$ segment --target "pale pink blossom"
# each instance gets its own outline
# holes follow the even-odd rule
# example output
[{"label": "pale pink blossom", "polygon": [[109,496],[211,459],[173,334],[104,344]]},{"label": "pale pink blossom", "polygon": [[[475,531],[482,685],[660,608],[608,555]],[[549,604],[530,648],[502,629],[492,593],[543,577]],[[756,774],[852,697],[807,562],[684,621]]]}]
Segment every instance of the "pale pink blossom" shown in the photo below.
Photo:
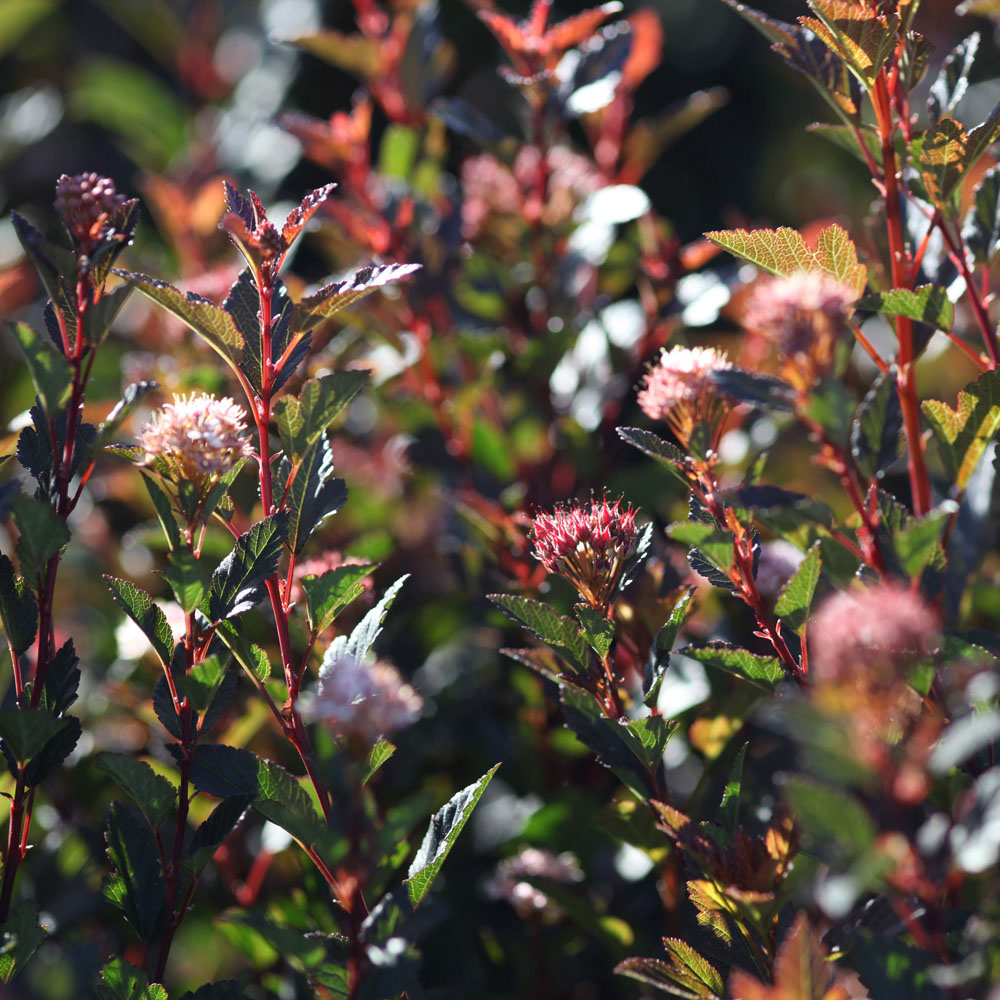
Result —
[{"label": "pale pink blossom", "polygon": [[755,579],[758,592],[771,599],[777,598],[782,589],[798,568],[804,557],[804,553],[793,544],[782,539],[762,543]]},{"label": "pale pink blossom", "polygon": [[517,854],[500,862],[493,877],[486,883],[486,890],[494,898],[504,900],[514,906],[521,917],[539,916],[549,922],[559,919],[563,914],[561,908],[541,889],[531,884],[526,878],[541,878],[565,884],[580,882],[584,878],[576,856],[568,852],[558,855],[543,849],[529,847]]},{"label": "pale pink blossom", "polygon": [[862,688],[883,687],[907,676],[908,671],[934,650],[939,636],[939,621],[937,615],[918,594],[896,584],[887,583],[837,593],[825,602],[809,624],[810,672],[818,683],[839,684],[850,683]]},{"label": "pale pink blossom", "polygon": [[189,396],[179,396],[156,412],[140,433],[138,443],[144,454],[145,464],[156,467],[163,463],[170,478],[185,477],[201,487],[208,481],[218,478],[230,471],[237,462],[253,455],[252,445],[246,434],[246,415],[244,410],[230,398],[219,399],[207,394],[193,394]]},{"label": "pale pink blossom", "polygon": [[594,606],[605,606],[614,593],[626,561],[635,552],[636,536],[635,517],[637,512],[630,505],[623,511],[620,500],[610,505],[605,497],[601,502],[592,499],[589,509],[582,505],[560,508],[537,515],[532,522],[531,533],[535,556],[549,572],[565,576],[575,585],[585,599]]},{"label": "pale pink blossom", "polygon": [[367,664],[346,656],[322,668],[318,690],[313,700],[303,708],[307,719],[325,724],[338,735],[359,739],[369,744],[381,737],[410,725],[419,717],[424,702],[413,687],[404,681],[394,667],[382,662]]},{"label": "pale pink blossom", "polygon": [[677,346],[669,350],[664,350],[657,361],[648,370],[637,398],[639,405],[651,419],[666,419],[671,410],[681,403],[694,403],[707,394],[714,392],[712,376],[715,372],[730,369],[734,366],[719,349],[698,347],[690,348]]}]

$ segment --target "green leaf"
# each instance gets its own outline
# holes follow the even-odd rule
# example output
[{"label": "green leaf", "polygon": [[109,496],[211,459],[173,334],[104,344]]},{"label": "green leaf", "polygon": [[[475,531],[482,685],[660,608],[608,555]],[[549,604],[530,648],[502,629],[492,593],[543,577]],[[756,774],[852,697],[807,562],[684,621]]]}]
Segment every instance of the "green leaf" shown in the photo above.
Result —
[{"label": "green leaf", "polygon": [[913,143],[912,149],[916,153],[923,187],[928,199],[938,208],[950,215],[952,211],[951,199],[968,172],[1000,136],[1000,113],[967,133],[960,123],[950,118],[944,118]]},{"label": "green leaf", "polygon": [[0,554],[0,619],[9,644],[17,655],[23,654],[33,643],[37,633],[38,615],[37,603],[34,595],[23,578],[16,575],[13,563],[6,555]]},{"label": "green leaf", "polygon": [[752,231],[740,230],[708,232],[706,237],[729,252],[775,275],[788,276],[802,270],[818,270],[830,275],[853,290],[858,297],[863,294],[867,281],[867,268],[858,261],[856,249],[845,229],[833,223],[818,234],[814,248],[810,248],[801,234],[787,227],[774,230],[761,229]]},{"label": "green leaf", "polygon": [[79,659],[76,654],[73,640],[69,638],[57,651],[45,675],[39,704],[58,717],[63,715],[77,698],[80,678]]},{"label": "green leaf", "polygon": [[76,260],[69,249],[46,240],[38,229],[16,212],[11,212],[12,225],[28,259],[38,274],[55,308],[61,312],[68,327],[72,329],[75,321],[75,305],[73,289],[77,268]]},{"label": "green leaf", "polygon": [[859,471],[868,482],[882,480],[888,469],[899,456],[902,445],[902,414],[896,389],[896,372],[893,366],[886,372],[879,374],[858,408],[851,429],[851,453]]},{"label": "green leaf", "polygon": [[689,646],[677,651],[681,655],[687,656],[707,665],[742,678],[757,687],[770,692],[784,679],[785,673],[781,662],[777,657],[763,656],[722,641],[714,641],[698,647]]},{"label": "green leaf", "polygon": [[326,572],[320,576],[308,575],[302,578],[301,583],[306,596],[307,616],[311,631],[318,634],[326,629],[334,620],[339,612],[365,591],[363,580],[377,568],[377,564],[367,563],[359,565],[342,565]]},{"label": "green leaf", "polygon": [[397,747],[386,739],[380,738],[374,745],[369,753],[362,784],[367,784],[378,770],[393,756],[396,751]]},{"label": "green leaf", "polygon": [[187,614],[197,608],[212,582],[200,559],[189,549],[181,548],[171,552],[167,562],[167,567],[163,572],[163,577],[169,584],[183,612]]},{"label": "green leaf", "polygon": [[1000,371],[988,371],[959,392],[956,410],[937,400],[927,400],[922,403],[922,409],[937,439],[945,466],[959,492],[964,491],[979,461],[989,444],[1000,430]]},{"label": "green leaf", "polygon": [[718,824],[731,840],[738,827],[738,818],[739,802],[742,786],[742,776],[747,750],[750,743],[744,743],[737,755],[724,790],[717,817]]},{"label": "green leaf", "polygon": [[880,138],[872,126],[862,125],[856,130],[847,126],[822,123],[812,123],[805,128],[807,132],[821,136],[840,148],[850,153],[863,163],[867,164],[867,159],[858,144],[857,134],[860,133],[862,141],[869,155],[876,164],[881,164],[882,150]]},{"label": "green leaf", "polygon": [[22,971],[24,967],[47,936],[47,928],[40,925],[38,908],[35,904],[25,901],[11,911],[5,923],[0,926],[2,941],[0,945],[0,981],[7,984]]},{"label": "green leaf", "polygon": [[409,868],[407,878],[404,882],[411,904],[416,907],[426,896],[453,846],[494,774],[500,765],[498,763],[477,781],[458,792],[439,810],[433,815],[420,847]]},{"label": "green leaf", "polygon": [[11,323],[10,327],[24,355],[38,396],[47,415],[53,419],[63,408],[68,399],[72,380],[71,368],[63,355],[59,354],[26,323]]},{"label": "green leaf", "polygon": [[651,647],[644,674],[643,685],[644,703],[651,708],[657,704],[659,694],[669,663],[670,655],[678,633],[691,608],[691,602],[696,589],[693,585],[687,589],[676,602],[669,618],[659,631]]},{"label": "green leaf", "polygon": [[325,433],[309,448],[296,469],[292,469],[289,462],[283,460],[280,467],[279,478],[285,478],[287,483],[285,490],[285,508],[289,515],[287,544],[296,556],[301,553],[313,531],[328,517],[341,509],[347,500],[347,489],[344,480],[333,476],[333,453]]},{"label": "green leaf", "polygon": [[799,22],[815,34],[845,63],[869,90],[896,44],[900,20],[897,14],[879,14],[870,9],[834,0],[809,0],[809,7],[817,14],[817,18],[802,17]]},{"label": "green leaf", "polygon": [[942,556],[941,543],[945,529],[959,508],[957,502],[946,500],[930,511],[923,517],[910,519],[905,526],[892,534],[893,547],[901,567],[911,578],[918,579],[927,565],[935,561],[940,551]]},{"label": "green leaf", "polygon": [[339,661],[346,658],[361,662],[369,652],[381,633],[385,616],[402,587],[409,578],[410,574],[406,574],[397,580],[387,589],[379,603],[366,614],[354,629],[349,637],[341,635],[336,637],[326,651],[320,673],[321,677]]},{"label": "green leaf", "polygon": [[251,796],[254,810],[286,831],[301,844],[328,848],[333,842],[334,833],[316,809],[310,797],[294,777],[278,765],[257,756],[249,751],[228,746],[202,744],[196,748],[191,770],[191,781],[198,790],[222,798],[237,796]]},{"label": "green leaf", "polygon": [[589,669],[590,657],[586,643],[580,635],[576,623],[566,616],[562,616],[547,604],[533,599],[514,595],[492,594],[487,598],[514,621],[528,628],[537,638],[556,649],[565,658],[577,674],[586,674]]},{"label": "green leaf", "polygon": [[109,587],[116,602],[146,635],[158,657],[165,666],[170,664],[175,646],[174,636],[163,612],[153,601],[149,594],[128,581],[104,575],[104,579]]},{"label": "green leaf", "polygon": [[248,795],[239,795],[223,799],[215,808],[206,820],[195,830],[182,863],[183,869],[194,879],[198,878],[219,847],[241,821],[252,803],[252,797]]},{"label": "green leaf", "polygon": [[167,885],[162,872],[153,831],[116,802],[112,802],[106,831],[107,853],[115,874],[105,879],[104,896],[123,913],[142,941],[150,941],[159,933],[164,921],[167,905]]},{"label": "green leaf", "polygon": [[688,463],[687,456],[676,447],[648,430],[634,427],[620,427],[615,429],[621,439],[655,460],[665,468],[688,489],[690,485],[687,473]]},{"label": "green leaf", "polygon": [[102,751],[95,758],[96,766],[107,774],[136,802],[152,828],[156,830],[163,821],[175,813],[177,802],[177,790],[166,778],[155,773],[147,763],[129,755]]},{"label": "green leaf", "polygon": [[230,314],[210,300],[191,292],[185,293],[167,283],[146,275],[116,270],[116,274],[183,322],[201,337],[235,369],[242,358],[245,347],[245,343]]},{"label": "green leaf", "polygon": [[801,635],[807,619],[820,575],[822,558],[821,553],[821,544],[817,541],[809,549],[796,571],[782,589],[775,606],[775,613],[782,621],[784,625]]},{"label": "green leaf", "polygon": [[57,0],[0,0],[0,55],[7,54],[38,23],[58,8]]},{"label": "green leaf", "polygon": [[42,782],[61,765],[76,747],[82,734],[82,727],[79,719],[73,716],[65,716],[59,720],[63,725],[52,737],[47,740],[39,752],[35,754],[24,770],[25,784],[30,788],[34,788]]},{"label": "green leaf", "polygon": [[271,670],[271,664],[266,653],[259,647],[246,638],[231,622],[224,621],[219,623],[216,634],[230,650],[237,661],[246,672],[263,684],[270,678]]},{"label": "green leaf", "polygon": [[348,370],[335,372],[305,382],[298,397],[286,396],[276,401],[273,412],[282,444],[290,460],[300,459],[328,428],[337,415],[369,382],[372,373],[367,370]]},{"label": "green leaf", "polygon": [[152,502],[158,519],[162,527],[170,549],[175,551],[181,547],[181,538],[179,528],[171,506],[170,500],[155,480],[143,471],[142,479]]},{"label": "green leaf", "polygon": [[46,743],[66,725],[66,719],[54,717],[48,710],[40,708],[0,710],[0,738],[3,742],[3,747],[14,759],[23,764],[41,751]]},{"label": "green leaf", "polygon": [[987,265],[1000,247],[1000,166],[994,166],[984,174],[982,180],[973,191],[973,203],[966,217],[962,232],[962,236],[976,263]]},{"label": "green leaf", "polygon": [[232,551],[219,565],[213,575],[209,597],[209,616],[213,623],[239,615],[256,605],[263,597],[262,584],[275,573],[287,533],[289,517],[283,510],[256,523],[238,538]]},{"label": "green leaf", "polygon": [[832,848],[838,861],[848,863],[859,857],[868,849],[875,839],[876,829],[867,811],[858,800],[834,786],[820,783],[800,775],[793,775],[786,779],[785,792],[797,822],[806,837],[815,845],[825,845]]},{"label": "green leaf", "polygon": [[374,290],[408,275],[419,269],[420,264],[390,264],[363,267],[347,278],[329,283],[316,292],[306,296],[296,305],[292,317],[292,326],[298,330],[307,330],[354,303]]},{"label": "green leaf", "polygon": [[18,496],[11,503],[13,519],[19,533],[16,549],[21,571],[26,577],[30,574],[41,580],[48,560],[57,554],[70,541],[70,533],[64,521],[56,515],[46,503],[24,496]]},{"label": "green leaf", "polygon": [[615,637],[615,624],[604,615],[587,605],[582,603],[575,605],[574,610],[581,624],[583,637],[602,660],[607,656]]},{"label": "green leaf", "polygon": [[858,301],[857,308],[907,318],[930,325],[945,331],[950,331],[954,322],[954,307],[949,298],[945,288],[933,285],[923,285],[911,290],[902,288],[875,293]]},{"label": "green leaf", "polygon": [[719,528],[716,524],[690,521],[672,523],[667,529],[668,536],[695,549],[716,569],[726,576],[733,565],[734,553],[732,536]]},{"label": "green leaf", "polygon": [[146,973],[121,959],[113,959],[104,966],[101,971],[102,981],[95,985],[95,992],[98,1000],[169,1000],[166,991],[160,984],[149,984]]}]

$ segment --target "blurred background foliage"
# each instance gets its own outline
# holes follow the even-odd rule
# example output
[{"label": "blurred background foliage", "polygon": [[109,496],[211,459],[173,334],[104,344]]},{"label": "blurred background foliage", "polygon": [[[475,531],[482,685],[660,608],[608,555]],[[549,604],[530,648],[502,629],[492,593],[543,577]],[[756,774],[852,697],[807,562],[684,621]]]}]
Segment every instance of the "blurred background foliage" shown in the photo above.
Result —
[{"label": "blurred background foliage", "polygon": [[[440,923],[423,944],[427,997],[603,999],[636,996],[636,988],[609,971],[626,955],[659,953],[662,935],[684,936],[683,926],[665,926],[663,902],[672,890],[648,876],[652,861],[614,836],[621,816],[593,812],[616,782],[558,722],[557,705],[541,679],[497,654],[512,636],[484,594],[543,581],[524,549],[523,524],[508,514],[603,489],[624,496],[661,524],[684,515],[680,487],[614,438],[599,408],[618,423],[641,423],[630,391],[655,347],[683,325],[738,352],[738,337],[725,312],[738,269],[729,261],[712,263],[723,278],[697,278],[678,302],[670,280],[658,291],[664,323],[641,357],[628,330],[588,356],[586,316],[574,314],[571,296],[548,309],[566,335],[521,346],[492,281],[507,255],[516,276],[523,231],[502,225],[470,256],[457,233],[462,169],[478,144],[419,113],[409,126],[374,108],[370,152],[386,187],[370,200],[366,247],[349,227],[358,215],[330,219],[305,238],[287,280],[295,293],[353,263],[402,250],[378,233],[378,208],[396,213],[408,193],[436,207],[401,243],[426,269],[416,284],[359,310],[348,325],[318,331],[329,343],[317,363],[356,363],[376,369],[375,388],[352,405],[334,451],[352,498],[323,534],[326,548],[383,561],[378,588],[405,571],[419,571],[389,618],[383,650],[427,697],[427,716],[400,738],[401,750],[380,777],[380,798],[416,819],[499,760],[504,765],[446,868],[436,906]],[[292,111],[324,120],[357,102],[358,77],[282,40],[330,29],[354,32],[355,9],[346,2],[311,0],[0,0],[0,312],[40,325],[41,300],[8,221],[13,208],[50,227],[53,186],[58,174],[96,170],[142,201],[143,219],[124,264],[221,300],[239,267],[218,225],[224,176],[256,189],[275,217],[332,174],[309,159],[281,116]],[[659,246],[692,244],[705,231],[757,222],[798,227],[835,217],[860,236],[872,193],[860,164],[804,127],[825,114],[820,101],[728,7],[714,0],[651,0],[663,33],[662,57],[636,91],[634,119],[651,118],[703,91],[707,114],[693,109],[640,182],[656,211]],[[164,756],[148,699],[156,669],[95,581],[94,566],[151,585],[161,554],[137,473],[109,458],[79,510],[61,580],[59,629],[75,638],[84,666],[81,707],[85,738],[37,811],[34,850],[17,890],[41,902],[54,933],[18,985],[18,995],[56,1000],[85,995],[104,955],[129,954],[130,940],[101,899],[102,817],[112,794],[89,760],[99,748]],[[239,912],[240,898],[259,908],[306,906],[321,886],[271,830],[252,818],[205,883],[175,945],[174,980],[184,988],[253,969],[260,987],[283,997],[306,995],[281,959],[291,956]],[[126,383],[152,377],[169,390],[233,391],[212,355],[134,296],[99,358],[87,404],[101,417]],[[510,119],[511,92],[496,79],[502,51],[469,5],[441,0],[434,24],[448,44],[438,90]],[[588,879],[570,889],[561,922],[526,921],[485,889],[497,861],[527,845],[575,852]],[[7,332],[0,339],[0,455],[10,452],[32,385]],[[730,734],[712,730],[710,710],[690,738],[673,740],[670,772],[678,794],[688,794]],[[603,265],[599,305],[631,303],[641,261],[636,233],[623,226]],[[844,506],[793,435],[771,458],[776,480]],[[262,706],[246,696],[221,741],[281,756]],[[958,19],[949,0],[925,0],[919,23],[943,56],[976,19]],[[463,276],[449,329],[434,324],[415,337],[407,300],[431,301],[456,274]],[[706,595],[692,627],[706,635],[749,633],[739,608]],[[767,806],[778,747],[763,740],[748,768],[746,796]],[[775,440],[774,425],[759,419],[730,441],[734,471]],[[703,673],[694,672],[671,691],[676,715],[718,694]],[[335,165],[343,199],[361,213],[349,160],[363,143],[343,119],[345,153]],[[959,362],[945,370],[929,362],[921,374],[944,400],[972,376]],[[418,53],[402,71],[406,99],[419,111],[429,74]],[[660,596],[677,584],[682,555],[657,542]],[[1000,95],[997,81],[982,78],[968,94],[982,119]],[[563,403],[548,376],[579,346]],[[789,21],[803,11],[794,0],[759,0],[761,11]],[[259,891],[239,893],[253,862],[273,853]],[[996,598],[987,578],[975,597],[983,614],[996,613]],[[556,580],[548,600],[570,607]],[[597,396],[579,398],[587,378],[597,382]],[[413,0],[396,0],[396,17],[416,8]],[[556,19],[578,10],[557,2]],[[241,503],[256,502],[249,479]],[[580,125],[568,135],[582,149]]]}]

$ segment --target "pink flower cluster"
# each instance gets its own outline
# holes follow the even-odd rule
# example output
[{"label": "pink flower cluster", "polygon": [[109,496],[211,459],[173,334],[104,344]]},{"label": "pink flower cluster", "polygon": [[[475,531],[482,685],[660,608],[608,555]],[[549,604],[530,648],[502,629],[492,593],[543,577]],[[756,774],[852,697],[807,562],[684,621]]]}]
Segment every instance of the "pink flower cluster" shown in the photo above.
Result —
[{"label": "pink flower cluster", "polygon": [[495,874],[486,884],[486,891],[495,898],[504,900],[512,904],[522,918],[540,916],[549,923],[558,920],[563,914],[561,908],[542,890],[524,879],[531,878],[542,878],[565,884],[583,881],[583,873],[575,856],[568,852],[556,855],[549,851],[531,847],[499,863]]},{"label": "pink flower cluster", "polygon": [[714,392],[711,375],[717,371],[731,369],[733,366],[724,353],[714,348],[686,348],[678,346],[668,351],[664,349],[658,361],[647,371],[642,388],[637,397],[640,407],[651,419],[666,419],[673,409],[683,403],[693,403]]},{"label": "pink flower cluster", "polygon": [[909,670],[934,649],[939,636],[939,622],[936,614],[919,595],[895,584],[880,584],[866,588],[839,592],[822,605],[809,626],[810,646],[810,671],[818,684],[851,685],[864,689],[883,688],[905,678]]},{"label": "pink flower cluster", "polygon": [[322,722],[339,735],[358,739],[370,745],[380,737],[410,725],[418,718],[423,706],[423,700],[413,687],[405,683],[393,666],[380,662],[368,665],[350,657],[345,657],[323,668],[316,697],[304,712],[310,720]]},{"label": "pink flower cluster", "polygon": [[799,367],[808,383],[825,374],[832,363],[836,344],[852,311],[853,304],[857,297],[852,289],[825,272],[814,270],[801,270],[787,276],[759,282],[744,314],[743,322],[748,329],[756,331],[776,346],[783,357]]},{"label": "pink flower cluster", "polygon": [[532,521],[531,533],[535,556],[550,573],[557,573],[570,579],[588,602],[597,607],[605,607],[614,593],[626,560],[635,552],[636,529],[635,522],[636,510],[629,505],[624,511],[619,500],[610,505],[605,497],[601,502],[592,499],[589,509],[579,505],[540,514]]},{"label": "pink flower cluster", "polygon": [[254,454],[246,432],[246,415],[244,410],[230,398],[219,399],[207,394],[192,394],[188,396],[179,396],[156,412],[140,433],[138,443],[145,455],[145,463],[155,467],[162,463],[169,478],[186,477],[200,487],[230,471],[237,462]]},{"label": "pink flower cluster", "polygon": [[111,227],[114,218],[127,204],[127,199],[116,191],[113,181],[94,172],[89,172],[71,176],[63,174],[57,179],[55,207],[76,243],[85,253],[93,250],[105,230]]}]

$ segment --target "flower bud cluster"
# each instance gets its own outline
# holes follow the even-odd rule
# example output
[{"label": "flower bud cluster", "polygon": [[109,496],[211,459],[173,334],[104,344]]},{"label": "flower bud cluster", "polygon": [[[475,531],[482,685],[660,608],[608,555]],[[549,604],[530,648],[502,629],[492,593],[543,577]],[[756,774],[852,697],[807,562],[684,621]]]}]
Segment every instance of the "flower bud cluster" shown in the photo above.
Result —
[{"label": "flower bud cluster", "polygon": [[787,276],[759,282],[744,314],[743,324],[775,345],[786,364],[786,373],[804,389],[828,373],[833,364],[836,346],[852,313],[852,306],[857,297],[852,289],[822,271],[802,270]]},{"label": "flower bud cluster", "polygon": [[237,462],[253,455],[252,445],[246,433],[246,415],[244,410],[230,398],[219,399],[207,394],[192,394],[188,396],[179,396],[156,412],[140,433],[138,443],[144,453],[145,464],[155,467],[172,481],[185,479],[195,484],[201,494],[213,482],[230,471]]},{"label": "flower bud cluster", "polygon": [[532,522],[531,534],[535,556],[549,572],[562,575],[572,582],[587,602],[596,607],[606,607],[614,594],[626,561],[635,552],[636,536],[635,517],[637,512],[630,505],[623,511],[620,500],[610,505],[605,497],[601,502],[592,500],[589,509],[579,505],[540,514]]},{"label": "flower bud cluster", "polygon": [[84,253],[91,253],[104,236],[114,230],[116,221],[128,204],[128,200],[116,191],[113,181],[94,172],[89,172],[71,176],[63,174],[57,179],[55,207],[78,248]]},{"label": "flower bud cluster", "polygon": [[338,735],[357,739],[369,745],[381,737],[410,725],[419,717],[424,701],[411,685],[405,683],[395,668],[386,663],[378,662],[368,665],[348,655],[322,667],[318,692],[310,705],[304,707],[304,713],[310,720],[322,722]]},{"label": "flower bud cluster", "polygon": [[651,419],[666,421],[683,446],[688,447],[697,428],[707,429],[709,445],[713,445],[723,418],[728,409],[728,401],[712,380],[715,373],[734,368],[723,352],[717,349],[700,347],[688,348],[677,346],[670,350],[664,350],[657,361],[648,369],[637,397],[640,407]]}]

